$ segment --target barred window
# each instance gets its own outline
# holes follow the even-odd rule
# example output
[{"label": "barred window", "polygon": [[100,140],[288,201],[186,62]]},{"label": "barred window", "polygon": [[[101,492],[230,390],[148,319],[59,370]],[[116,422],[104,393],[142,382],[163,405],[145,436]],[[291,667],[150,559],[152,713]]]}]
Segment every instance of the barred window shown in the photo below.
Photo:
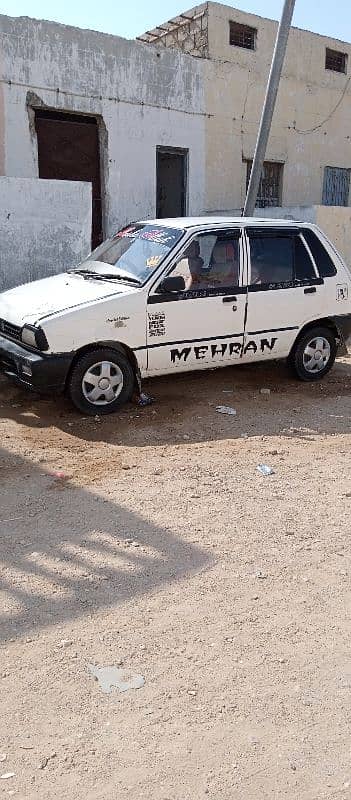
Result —
[{"label": "barred window", "polygon": [[229,24],[230,28],[230,32],[229,41],[230,45],[241,47],[246,49],[255,50],[256,44],[257,29],[241,24],[231,21]]},{"label": "barred window", "polygon": [[[282,196],[283,168],[284,164],[276,162],[264,162],[259,187],[256,203],[256,207],[268,207],[281,206]],[[252,165],[252,160],[247,161],[247,173],[246,188],[248,188]]]},{"label": "barred window", "polygon": [[342,52],[337,51],[326,48],[326,52],[325,67],[326,69],[346,74],[347,72],[347,54]]}]

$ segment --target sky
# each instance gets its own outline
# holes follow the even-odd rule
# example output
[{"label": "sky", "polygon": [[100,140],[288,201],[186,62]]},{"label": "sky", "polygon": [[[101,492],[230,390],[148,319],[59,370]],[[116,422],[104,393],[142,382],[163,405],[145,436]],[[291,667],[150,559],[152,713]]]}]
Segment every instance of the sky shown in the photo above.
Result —
[{"label": "sky", "polygon": [[[129,38],[133,38],[199,3],[183,0],[120,0],[48,0],[0,0],[0,13],[15,16],[26,16],[56,21],[83,28],[89,28]],[[346,41],[351,41],[351,0],[312,0],[296,0],[293,25]],[[273,19],[280,18],[283,0],[227,0],[226,5]]]}]

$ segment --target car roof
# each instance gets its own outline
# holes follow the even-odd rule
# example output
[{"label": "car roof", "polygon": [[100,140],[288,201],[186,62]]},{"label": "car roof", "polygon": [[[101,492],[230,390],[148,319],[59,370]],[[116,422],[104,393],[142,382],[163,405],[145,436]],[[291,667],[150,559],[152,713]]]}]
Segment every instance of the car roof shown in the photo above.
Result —
[{"label": "car roof", "polygon": [[279,227],[282,226],[287,227],[300,226],[304,224],[303,222],[287,219],[273,219],[254,217],[207,216],[200,216],[198,217],[184,217],[142,220],[140,221],[144,224],[149,224],[182,229],[190,229],[194,227],[205,227],[215,225],[222,225],[269,226]]}]

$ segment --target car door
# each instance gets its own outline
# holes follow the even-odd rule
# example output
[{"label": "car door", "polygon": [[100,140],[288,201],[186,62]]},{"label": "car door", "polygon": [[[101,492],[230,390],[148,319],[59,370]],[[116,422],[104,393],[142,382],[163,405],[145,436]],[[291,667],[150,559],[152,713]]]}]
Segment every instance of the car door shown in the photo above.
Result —
[{"label": "car door", "polygon": [[287,357],[300,329],[308,322],[322,317],[325,309],[326,291],[323,279],[319,277],[315,263],[308,245],[303,236],[303,231],[298,228],[272,228],[247,227],[246,231],[249,267],[248,304],[242,360],[245,361]]},{"label": "car door", "polygon": [[148,297],[147,322],[148,374],[221,366],[240,359],[243,342],[247,291],[246,286],[246,255],[243,247],[240,228],[211,229],[195,235],[188,240],[182,252],[168,271],[168,276],[181,276],[184,280],[184,290],[166,293],[162,292],[162,279],[153,287]]}]

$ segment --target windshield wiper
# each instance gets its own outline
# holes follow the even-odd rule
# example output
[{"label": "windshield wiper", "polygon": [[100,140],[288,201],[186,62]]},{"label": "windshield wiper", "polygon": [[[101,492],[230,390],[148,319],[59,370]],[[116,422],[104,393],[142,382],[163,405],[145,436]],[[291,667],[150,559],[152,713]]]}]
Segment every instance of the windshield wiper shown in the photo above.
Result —
[{"label": "windshield wiper", "polygon": [[67,271],[71,274],[78,274],[88,278],[91,277],[98,279],[107,280],[120,280],[124,282],[136,284],[141,286],[141,281],[136,278],[114,273],[102,273],[96,272],[92,270],[82,269],[75,269]]}]

